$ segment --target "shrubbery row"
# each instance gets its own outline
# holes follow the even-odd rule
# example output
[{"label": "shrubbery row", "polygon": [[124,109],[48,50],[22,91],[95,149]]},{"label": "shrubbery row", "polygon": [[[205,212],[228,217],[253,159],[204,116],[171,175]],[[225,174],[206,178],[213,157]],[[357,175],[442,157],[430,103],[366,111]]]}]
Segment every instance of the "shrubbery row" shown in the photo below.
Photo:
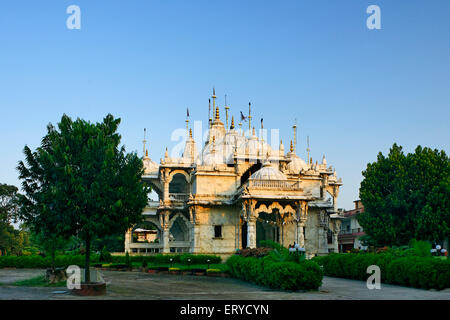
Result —
[{"label": "shrubbery row", "polygon": [[324,274],[328,276],[347,278],[359,280],[366,280],[369,276],[366,271],[368,266],[375,265],[379,266],[381,271],[381,281],[387,283],[426,289],[436,289],[440,290],[450,287],[450,263],[447,259],[445,260],[429,257],[419,257],[415,256],[401,257],[385,253],[374,254],[370,253],[362,254],[356,254],[348,253],[346,254],[331,254],[327,256],[316,257],[312,260],[323,266]]},{"label": "shrubbery row", "polygon": [[310,290],[319,288],[321,284],[323,276],[323,272],[317,263],[306,260],[299,263],[291,262],[282,262],[276,261],[270,256],[266,256],[262,258],[250,257],[244,257],[236,255],[230,257],[227,261],[231,276],[260,285],[276,289],[291,290]]},{"label": "shrubbery row", "polygon": [[[140,256],[130,256],[131,262],[142,262],[158,264],[158,263],[167,264],[173,262],[173,263],[194,264],[208,264],[208,259],[210,264],[216,264],[221,263],[221,257],[213,255],[189,254],[154,254],[156,255]],[[125,263],[125,256],[112,256],[112,262],[121,263]],[[172,259],[172,261],[169,260]]]},{"label": "shrubbery row", "polygon": [[[208,259],[210,264],[217,264],[222,262],[220,256],[210,255],[180,254],[165,255],[161,254],[155,254],[157,255],[141,256],[130,256],[131,262],[141,262],[144,260],[148,263],[162,263],[166,264],[171,263],[170,258],[173,263],[193,264],[208,264]],[[51,258],[37,255],[31,255],[29,256],[0,256],[0,268],[10,267],[23,268],[47,268],[51,267]],[[55,259],[55,267],[66,267],[70,265],[77,265],[84,268],[85,260],[85,255],[58,255]],[[121,263],[126,263],[126,256],[111,256],[111,261],[102,261],[99,254],[91,254],[90,260],[92,265],[96,263],[106,262]]]},{"label": "shrubbery row", "polygon": [[[31,255],[29,256],[0,256],[0,268],[10,267],[23,268],[47,268],[51,267],[51,258],[37,255]],[[84,268],[85,260],[85,255],[63,255],[55,257],[55,267],[61,268],[65,268],[71,265],[77,265]],[[99,255],[95,254],[91,254],[90,260],[92,264],[93,263],[99,262]]]}]

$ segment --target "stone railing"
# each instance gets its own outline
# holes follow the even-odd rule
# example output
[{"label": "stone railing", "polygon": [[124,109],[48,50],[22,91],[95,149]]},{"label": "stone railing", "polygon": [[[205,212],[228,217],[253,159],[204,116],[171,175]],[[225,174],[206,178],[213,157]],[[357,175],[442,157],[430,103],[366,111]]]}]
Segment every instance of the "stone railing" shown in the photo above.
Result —
[{"label": "stone railing", "polygon": [[171,253],[186,253],[190,252],[191,241],[170,241],[169,244]]},{"label": "stone railing", "polygon": [[246,186],[251,188],[268,189],[289,190],[301,190],[300,184],[299,181],[276,180],[267,180],[253,179],[249,179],[246,184]]},{"label": "stone railing", "polygon": [[187,193],[170,193],[169,196],[169,200],[179,202],[185,202],[189,200],[189,194]]}]

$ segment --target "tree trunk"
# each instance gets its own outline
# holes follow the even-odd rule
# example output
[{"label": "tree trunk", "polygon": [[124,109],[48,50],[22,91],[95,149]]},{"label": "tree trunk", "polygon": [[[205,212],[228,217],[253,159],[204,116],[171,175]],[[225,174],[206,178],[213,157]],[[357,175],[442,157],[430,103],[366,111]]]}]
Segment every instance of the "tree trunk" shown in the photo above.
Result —
[{"label": "tree trunk", "polygon": [[89,270],[90,262],[90,237],[91,236],[87,235],[85,243],[86,244],[85,263],[85,283],[90,283],[90,274]]},{"label": "tree trunk", "polygon": [[51,257],[51,268],[54,272],[55,268],[55,255],[56,249],[54,248],[52,248]]}]

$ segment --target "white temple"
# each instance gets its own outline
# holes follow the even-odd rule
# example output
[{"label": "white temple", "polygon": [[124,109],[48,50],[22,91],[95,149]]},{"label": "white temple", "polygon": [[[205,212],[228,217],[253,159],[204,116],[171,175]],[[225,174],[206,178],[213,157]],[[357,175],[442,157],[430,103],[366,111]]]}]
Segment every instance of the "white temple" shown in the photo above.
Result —
[{"label": "white temple", "polygon": [[[251,109],[246,117],[251,134],[245,135],[240,122],[238,130],[234,127],[234,117],[228,130],[219,117],[219,107],[215,106],[215,91],[212,97],[215,114],[214,121],[210,116],[208,137],[204,146],[198,148],[190,130],[182,157],[170,158],[167,149],[159,164],[150,159],[144,143],[144,161],[145,174],[142,178],[150,184],[159,197],[159,201],[150,201],[144,211],[145,223],[136,226],[128,231],[125,238],[125,250],[132,254],[168,253],[187,252],[227,256],[233,254],[237,249],[258,247],[261,240],[273,240],[285,246],[296,243],[305,248],[307,256],[321,255],[338,250],[338,236],[341,220],[337,208],[337,199],[342,180],[336,178],[336,173],[323,156],[321,163],[313,162],[311,158],[304,161],[295,153],[295,145],[291,140],[289,152],[285,153],[282,140],[276,150],[255,134],[255,128],[251,126]],[[156,233],[152,241],[142,240],[147,238],[138,236],[139,232],[151,232]],[[228,106],[225,106],[227,121],[228,125]]]}]

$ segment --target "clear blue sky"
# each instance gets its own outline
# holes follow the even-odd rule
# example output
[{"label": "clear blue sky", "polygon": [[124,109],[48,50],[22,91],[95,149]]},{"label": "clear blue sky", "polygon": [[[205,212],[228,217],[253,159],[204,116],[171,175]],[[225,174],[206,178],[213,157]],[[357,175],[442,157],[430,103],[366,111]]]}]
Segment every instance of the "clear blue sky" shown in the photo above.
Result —
[{"label": "clear blue sky", "polygon": [[[418,144],[449,151],[450,89],[450,1],[379,1],[286,1],[199,1],[89,1],[85,0],[25,1],[1,1],[0,8],[0,182],[19,185],[16,168],[25,144],[35,148],[46,131],[48,122],[56,123],[63,114],[99,122],[108,112],[123,119],[119,130],[128,151],[142,151],[143,127],[149,131],[150,155],[158,163],[166,148],[176,144],[169,137],[174,129],[184,127],[186,107],[190,109],[191,119],[206,121],[211,90],[215,85],[219,105],[223,107],[223,97],[227,93],[232,115],[236,116],[252,102],[256,119],[264,117],[265,128],[279,128],[286,148],[291,137],[294,118],[299,119],[298,152],[305,159],[306,135],[310,135],[312,158],[320,161],[324,153],[344,182],[338,204],[349,210],[353,205],[366,164],[375,160],[379,151],[386,153],[395,141],[411,152]],[[382,30],[368,30],[366,8],[372,4],[380,5]],[[81,7],[81,30],[68,30],[66,9],[71,3]]]}]

